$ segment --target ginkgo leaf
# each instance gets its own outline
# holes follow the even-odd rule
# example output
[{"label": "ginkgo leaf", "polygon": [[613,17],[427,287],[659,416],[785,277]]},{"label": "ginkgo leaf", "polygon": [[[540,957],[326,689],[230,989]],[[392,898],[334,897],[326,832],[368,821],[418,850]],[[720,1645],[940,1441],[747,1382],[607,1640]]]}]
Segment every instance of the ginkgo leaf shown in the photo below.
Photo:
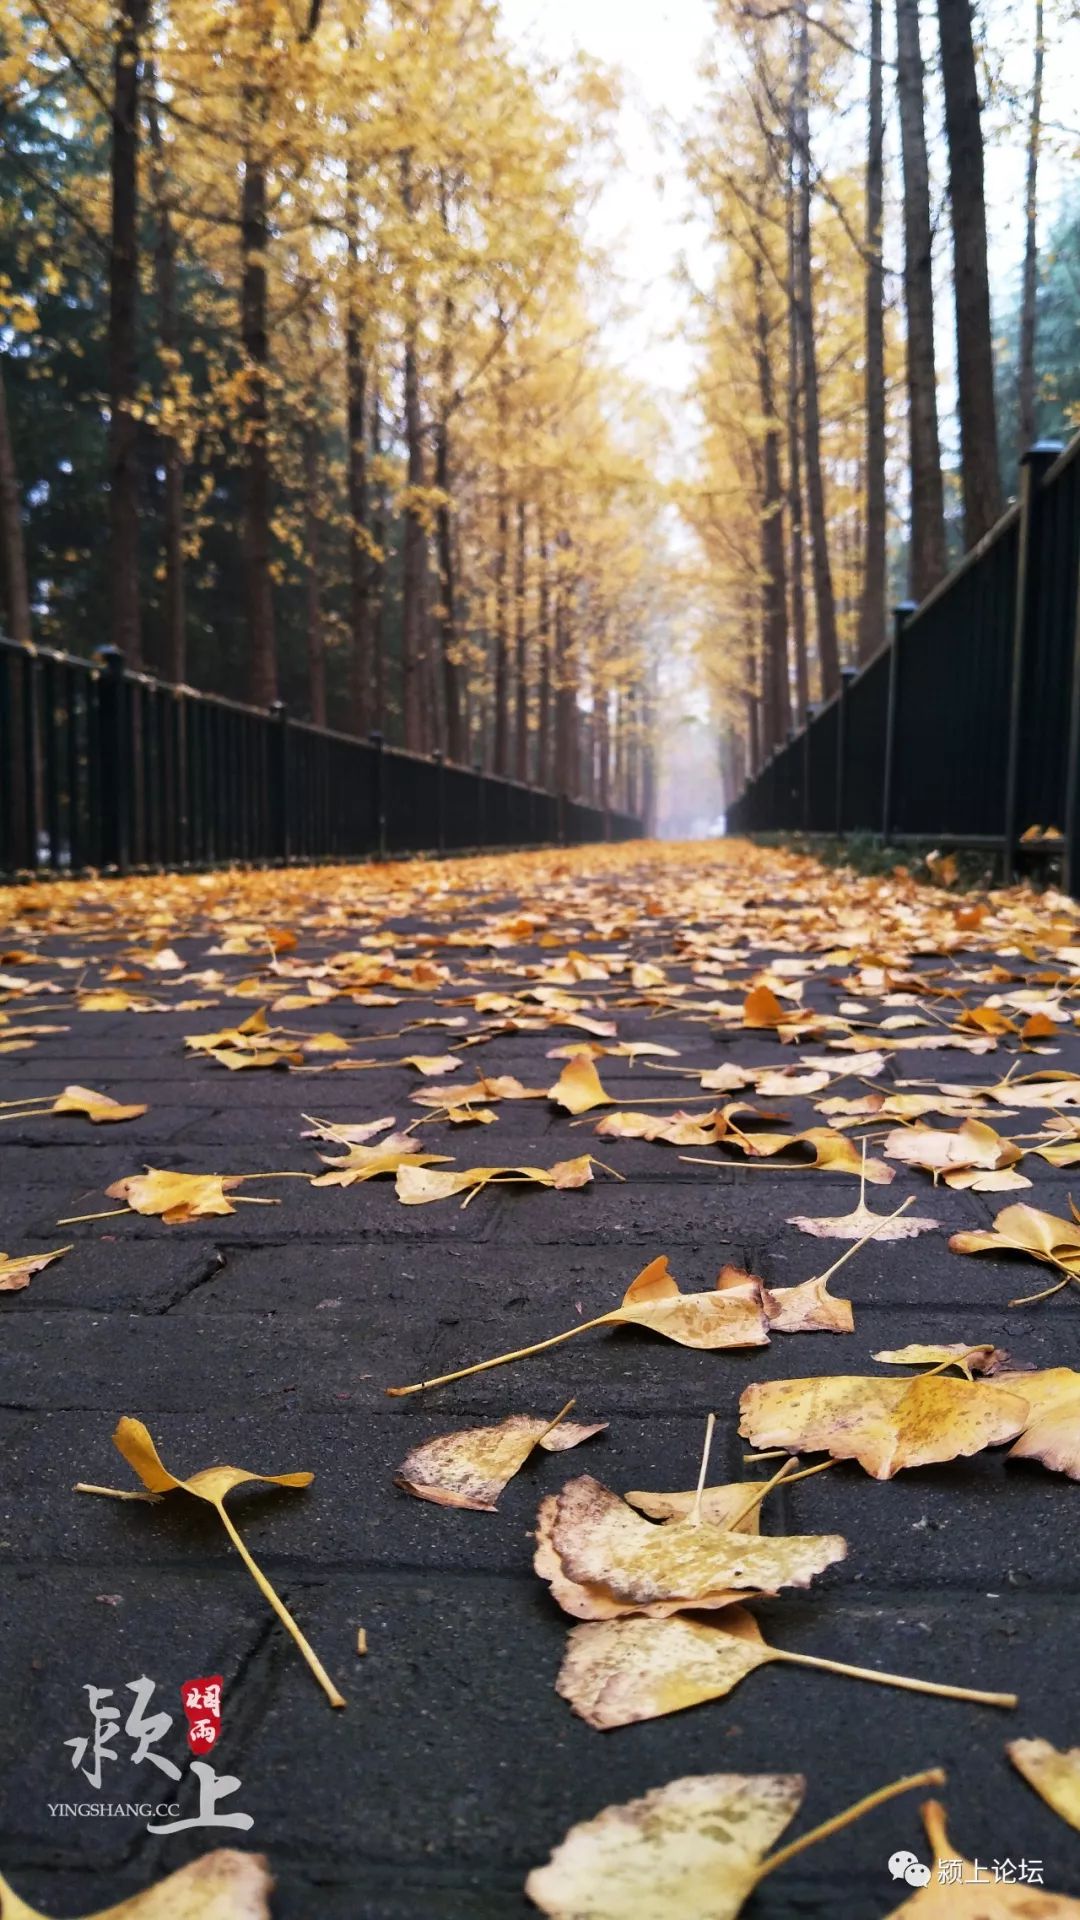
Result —
[{"label": "ginkgo leaf", "polygon": [[[280,1475],[259,1474],[223,1465],[202,1469],[182,1480],[163,1465],[145,1424],[127,1416],[120,1419],[112,1437],[114,1444],[152,1496],[181,1490],[211,1505],[218,1514],[231,1541],[262,1592],[292,1636],[333,1707],[344,1707],[344,1697],[340,1694],[292,1616],[251,1555],[225,1507],[225,1496],[237,1486],[255,1482],[290,1488],[306,1488],[315,1476],[306,1471]],[[75,1491],[125,1498],[132,1497],[115,1490],[79,1483]]]},{"label": "ginkgo leaf", "polygon": [[797,1145],[811,1148],[813,1159],[809,1164],[826,1171],[852,1174],[875,1185],[891,1184],[895,1177],[895,1170],[881,1161],[860,1155],[855,1146],[845,1135],[831,1128],[810,1128],[797,1134],[771,1133],[732,1127],[723,1135],[719,1145],[743,1153],[749,1158],[774,1157]]},{"label": "ginkgo leaf", "polygon": [[839,1459],[854,1458],[875,1478],[889,1479],[897,1470],[955,1459],[1016,1438],[1028,1423],[1028,1399],[997,1385],[945,1378],[937,1374],[905,1380],[839,1376],[752,1383],[740,1397],[740,1434],[758,1448],[784,1447],[794,1452],[824,1451]]},{"label": "ginkgo leaf", "polygon": [[396,1132],[379,1139],[373,1144],[349,1142],[344,1156],[319,1155],[332,1172],[312,1176],[311,1185],[318,1187],[349,1187],[386,1174],[397,1174],[402,1167],[419,1168],[446,1163],[450,1156],[422,1151],[416,1135],[405,1132]]},{"label": "ginkgo leaf", "polygon": [[77,1085],[68,1085],[57,1097],[50,1111],[57,1114],[72,1113],[82,1113],[95,1124],[120,1122],[139,1117],[148,1111],[147,1104],[122,1104],[111,1097]]},{"label": "ginkgo leaf", "polygon": [[803,1283],[787,1287],[765,1289],[764,1299],[771,1332],[804,1332],[823,1331],[837,1333],[854,1332],[854,1315],[852,1301],[829,1293],[827,1276],[816,1276]]},{"label": "ginkgo leaf", "polygon": [[610,1105],[614,1103],[601,1084],[594,1062],[590,1054],[581,1051],[569,1060],[548,1096],[568,1113],[579,1115],[602,1105]]},{"label": "ginkgo leaf", "polygon": [[72,1249],[68,1246],[44,1252],[10,1256],[0,1252],[0,1292],[24,1290],[32,1276]]},{"label": "ginkgo leaf", "polygon": [[572,1629],[555,1689],[590,1726],[606,1729],[655,1718],[728,1695],[754,1668],[774,1662],[813,1668],[903,1689],[1007,1708],[1017,1705],[1016,1696],[929,1682],[773,1648],[764,1639],[756,1619],[741,1606],[731,1606],[713,1622],[694,1621],[681,1615],[663,1619],[630,1616],[580,1625]]},{"label": "ginkgo leaf", "polygon": [[793,1216],[787,1222],[803,1232],[819,1237],[843,1240],[860,1240],[871,1234],[876,1240],[894,1241],[916,1236],[939,1227],[941,1222],[930,1217],[894,1216],[891,1221],[861,1203],[842,1216]]},{"label": "ginkgo leaf", "polygon": [[890,1132],[883,1146],[887,1156],[932,1173],[936,1182],[939,1177],[949,1186],[982,1190],[999,1190],[1003,1187],[1030,1186],[1030,1180],[1013,1170],[1023,1151],[983,1122],[969,1118],[954,1132],[926,1127],[901,1127]]},{"label": "ginkgo leaf", "polygon": [[[246,1176],[225,1176],[205,1174],[191,1174],[148,1168],[145,1173],[117,1180],[105,1190],[107,1197],[122,1199],[132,1211],[145,1215],[161,1216],[169,1224],[183,1224],[199,1218],[233,1213],[235,1209],[225,1192],[240,1185]],[[259,1204],[277,1204],[272,1199]]]},{"label": "ginkgo leaf", "polygon": [[755,1347],[768,1344],[767,1319],[762,1299],[762,1284],[752,1276],[737,1274],[734,1285],[722,1272],[713,1291],[683,1294],[669,1270],[666,1256],[660,1256],[639,1273],[627,1289],[620,1306],[537,1343],[413,1385],[385,1389],[391,1396],[401,1396],[455,1380],[546,1349],[600,1325],[637,1325],[690,1347],[711,1349]]},{"label": "ginkgo leaf", "polygon": [[323,1120],[304,1114],[302,1118],[309,1122],[308,1128],[301,1132],[300,1138],[313,1138],[349,1145],[366,1143],[395,1126],[394,1116],[386,1116],[364,1123],[335,1122]]},{"label": "ginkgo leaf", "polygon": [[452,1054],[446,1054],[442,1056],[429,1056],[416,1054],[402,1058],[400,1064],[414,1067],[419,1072],[426,1077],[441,1077],[458,1070],[464,1064],[459,1057]]},{"label": "ginkgo leaf", "polygon": [[702,1488],[699,1496],[697,1490],[670,1492],[630,1491],[624,1496],[628,1504],[651,1519],[663,1521],[686,1518],[697,1508],[703,1521],[720,1528],[755,1533],[760,1532],[760,1501],[748,1505],[748,1483],[743,1481]]},{"label": "ginkgo leaf", "polygon": [[[591,1475],[583,1475],[565,1484],[545,1521],[545,1541],[563,1573],[574,1585],[599,1589],[625,1613],[654,1605],[707,1608],[726,1605],[737,1594],[775,1592],[784,1587],[807,1585],[818,1574],[847,1554],[847,1542],[839,1536],[754,1536],[696,1521],[693,1515],[657,1527]],[[548,1554],[538,1554],[536,1566],[542,1578]]]},{"label": "ginkgo leaf", "polygon": [[235,1047],[242,1050],[262,1044],[264,1038],[272,1031],[267,1020],[265,1008],[260,1008],[239,1025],[225,1028],[210,1034],[184,1036],[184,1046],[194,1051],[220,1050]]},{"label": "ginkgo leaf", "polygon": [[941,1769],[930,1769],[885,1786],[774,1853],[768,1852],[800,1807],[806,1784],[803,1775],[690,1775],[650,1791],[641,1799],[605,1808],[598,1816],[571,1828],[546,1865],[530,1872],[524,1891],[551,1920],[736,1920],[757,1883],[793,1858],[846,1827],[877,1806],[911,1789],[945,1781]]},{"label": "ginkgo leaf", "polygon": [[1064,1275],[1063,1279],[1045,1292],[1053,1292],[1069,1283],[1070,1278],[1080,1280],[1080,1225],[1074,1220],[1067,1220],[1023,1203],[1004,1207],[997,1215],[992,1229],[963,1230],[950,1236],[949,1248],[956,1253],[1001,1252],[1018,1252],[1052,1266]]},{"label": "ginkgo leaf", "polygon": [[488,1125],[496,1123],[498,1117],[492,1108],[463,1105],[446,1107],[443,1111],[443,1116],[447,1122],[453,1125],[466,1125],[473,1124]]},{"label": "ginkgo leaf", "polygon": [[[1008,1356],[1001,1350],[991,1345],[977,1345],[961,1343],[941,1344],[927,1344],[911,1343],[900,1349],[876,1351],[871,1357],[882,1364],[938,1367],[945,1363],[953,1363],[969,1378],[976,1374],[1000,1373],[1007,1363]],[[1011,1375],[1002,1383],[1009,1386],[1015,1377]]]},{"label": "ginkgo leaf", "polygon": [[440,1435],[411,1450],[395,1474],[395,1484],[404,1491],[438,1505],[495,1512],[498,1496],[537,1446],[548,1451],[566,1451],[607,1428],[606,1421],[585,1425],[567,1422],[564,1415],[574,1406],[572,1400],[551,1422],[528,1416],[509,1416],[497,1425],[468,1429]]},{"label": "ginkgo leaf", "polygon": [[205,1056],[232,1071],[285,1068],[303,1065],[304,1055],[299,1049],[283,1044],[245,1050],[207,1048],[203,1049]]},{"label": "ginkgo leaf", "polygon": [[1054,1812],[1075,1829],[1080,1831],[1080,1749],[1059,1750],[1043,1738],[1019,1738],[1007,1744],[1006,1751],[1012,1764]]},{"label": "ginkgo leaf", "polygon": [[[140,1894],[86,1916],[82,1920],[271,1920],[269,1900],[274,1884],[263,1856],[220,1848],[192,1862]],[[0,1875],[0,1912],[5,1920],[47,1920],[47,1916],[23,1902]]]},{"label": "ginkgo leaf", "polygon": [[979,1869],[956,1850],[946,1832],[944,1808],[932,1800],[921,1809],[933,1856],[931,1881],[887,1915],[885,1920],[1080,1920],[1080,1900],[1043,1891],[1039,1886],[990,1880],[985,1866]]},{"label": "ginkgo leaf", "polygon": [[1024,1430],[1011,1449],[1009,1457],[1037,1460],[1049,1469],[1080,1480],[1080,1372],[1062,1367],[1043,1370],[1010,1372],[1000,1376],[1002,1384],[1024,1397],[1029,1402],[1029,1415]]},{"label": "ginkgo leaf", "polygon": [[577,1189],[592,1182],[592,1156],[584,1155],[570,1160],[554,1163],[550,1169],[528,1166],[482,1166],[452,1172],[428,1171],[423,1160],[443,1159],[447,1156],[417,1156],[418,1164],[403,1163],[398,1171],[396,1189],[399,1200],[406,1205],[423,1204],[448,1198],[460,1193],[471,1195],[491,1185],[530,1184],[561,1190]]},{"label": "ginkgo leaf", "polygon": [[482,1078],[466,1086],[455,1084],[452,1089],[444,1090],[437,1087],[423,1087],[409,1095],[410,1103],[434,1107],[445,1107],[449,1102],[458,1105],[476,1100],[487,1102],[520,1099],[546,1099],[549,1091],[544,1088],[527,1088],[515,1076],[501,1075]]}]

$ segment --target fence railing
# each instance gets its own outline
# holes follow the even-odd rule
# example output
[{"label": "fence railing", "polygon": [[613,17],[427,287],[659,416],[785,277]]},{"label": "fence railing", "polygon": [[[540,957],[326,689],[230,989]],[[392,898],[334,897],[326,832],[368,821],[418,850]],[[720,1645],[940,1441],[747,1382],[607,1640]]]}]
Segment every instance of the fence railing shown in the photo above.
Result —
[{"label": "fence railing", "polygon": [[392,856],[397,854],[631,839],[643,831],[640,819],[494,775],[387,746],[378,733],[361,739],[294,720],[282,708],[259,710],[127,670],[121,653],[106,647],[92,660],[41,649],[28,649],[0,638],[0,874],[197,867]]},{"label": "fence railing", "polygon": [[892,636],[862,669],[844,669],[840,693],[808,714],[805,725],[767,760],[727,811],[729,831],[794,831],[832,835],[870,833],[890,842],[923,840],[1000,850],[1005,874],[1013,874],[1023,853],[1054,850],[1062,854],[1065,886],[1080,885],[1080,434],[1066,447],[1040,442],[1022,461],[1020,499],[921,604],[897,607]]}]

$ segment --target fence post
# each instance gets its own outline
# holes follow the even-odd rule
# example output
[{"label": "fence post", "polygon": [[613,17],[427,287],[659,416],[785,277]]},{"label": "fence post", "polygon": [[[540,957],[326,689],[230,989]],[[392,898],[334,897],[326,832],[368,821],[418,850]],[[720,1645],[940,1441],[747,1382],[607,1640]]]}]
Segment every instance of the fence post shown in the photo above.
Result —
[{"label": "fence post", "polygon": [[445,767],[443,751],[433,748],[431,757],[436,767],[436,849],[441,855],[445,850]]},{"label": "fence post", "polygon": [[269,709],[270,730],[268,763],[270,808],[270,858],[278,863],[287,864],[290,856],[290,813],[288,715],[285,704],[281,700],[273,702]]},{"label": "fence post", "polygon": [[476,760],[473,764],[476,788],[477,848],[483,848],[486,844],[486,780],[480,760]]},{"label": "fence post", "polygon": [[96,657],[103,669],[98,684],[100,771],[101,844],[102,865],[126,874],[130,863],[130,809],[129,805],[130,739],[124,652],[110,644],[97,650]]},{"label": "fence post", "polygon": [[1021,745],[1024,664],[1034,576],[1031,562],[1034,531],[1042,506],[1041,481],[1062,450],[1059,442],[1039,441],[1021,456],[1020,517],[1009,708],[1002,879],[1009,881],[1015,878],[1017,841],[1021,830],[1018,818],[1020,749]]},{"label": "fence post", "polygon": [[837,722],[836,805],[835,830],[837,838],[843,836],[843,822],[847,720],[847,698],[850,685],[857,676],[858,669],[852,666],[846,666],[841,669],[841,684],[838,699]]},{"label": "fence post", "polygon": [[903,601],[893,608],[893,635],[889,658],[882,795],[882,815],[881,832],[883,843],[887,844],[894,827],[896,760],[901,639],[908,621],[917,609],[914,601]]},{"label": "fence post", "polygon": [[387,828],[385,804],[385,766],[384,755],[385,745],[383,732],[377,728],[369,731],[369,742],[375,750],[373,774],[376,855],[379,860],[385,859],[387,848]]}]

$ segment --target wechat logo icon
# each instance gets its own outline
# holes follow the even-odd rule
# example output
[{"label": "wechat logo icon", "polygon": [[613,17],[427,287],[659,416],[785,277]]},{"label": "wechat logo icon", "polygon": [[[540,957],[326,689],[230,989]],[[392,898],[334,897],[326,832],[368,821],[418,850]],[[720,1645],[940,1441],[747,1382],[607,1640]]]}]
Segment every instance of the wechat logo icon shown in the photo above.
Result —
[{"label": "wechat logo icon", "polygon": [[913,1887],[924,1887],[929,1883],[931,1876],[931,1869],[919,1861],[911,1851],[901,1850],[893,1853],[888,1862],[888,1869],[893,1880],[901,1880]]}]

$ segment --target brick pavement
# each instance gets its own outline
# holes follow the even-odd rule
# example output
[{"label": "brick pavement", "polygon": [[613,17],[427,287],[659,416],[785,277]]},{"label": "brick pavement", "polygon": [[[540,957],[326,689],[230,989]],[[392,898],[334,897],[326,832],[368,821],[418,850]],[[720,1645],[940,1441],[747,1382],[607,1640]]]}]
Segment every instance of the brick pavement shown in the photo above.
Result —
[{"label": "brick pavement", "polygon": [[[587,1728],[552,1691],[568,1624],[531,1570],[531,1532],[540,1495],[585,1470],[618,1488],[693,1485],[707,1410],[720,1415],[711,1480],[742,1476],[734,1403],[750,1379],[871,1370],[869,1353],[914,1339],[997,1341],[1034,1366],[1075,1362],[1080,1330],[1072,1289],[1033,1309],[1006,1307],[1038,1269],[950,1254],[944,1233],[863,1251],[843,1272],[856,1312],[855,1336],[792,1335],[750,1354],[692,1352],[632,1330],[598,1331],[531,1360],[402,1401],[382,1390],[542,1336],[613,1305],[642,1264],[664,1252],[683,1286],[707,1286],[727,1259],[786,1285],[820,1270],[841,1248],[796,1233],[786,1216],[842,1212],[856,1197],[851,1178],[804,1170],[687,1165],[667,1146],[596,1141],[543,1100],[501,1104],[495,1127],[424,1130],[459,1161],[548,1162],[592,1147],[627,1176],[577,1192],[489,1191],[471,1203],[403,1208],[387,1180],[343,1191],[283,1182],[280,1204],[172,1228],[135,1216],[57,1229],[59,1218],[103,1207],[106,1184],[148,1162],[196,1172],[315,1167],[301,1116],[414,1118],[415,1075],[391,1064],[363,1073],[229,1072],[184,1052],[181,1034],[231,1023],[258,1005],[214,992],[219,1010],[191,1014],[42,1012],[71,1029],[0,1059],[3,1100],[79,1082],[151,1106],[143,1120],[99,1129],[76,1117],[20,1121],[0,1128],[1,1244],[10,1252],[75,1240],[74,1250],[3,1307],[0,1866],[23,1896],[58,1916],[117,1901],[216,1842],[204,1832],[155,1839],[139,1819],[56,1818],[49,1805],[78,1798],[66,1740],[87,1730],[85,1689],[152,1676],[168,1712],[191,1673],[225,1675],[225,1725],[217,1766],[238,1773],[254,1829],[237,1840],[270,1856],[280,1920],[523,1920],[522,1882],[573,1822],[687,1772],[804,1769],[810,1782],[798,1831],[894,1776],[938,1762],[949,1769],[953,1838],[969,1855],[1041,1858],[1048,1886],[1080,1894],[1074,1837],[1006,1767],[1003,1741],[1022,1733],[1075,1741],[1073,1484],[997,1453],[876,1483],[844,1465],[772,1499],[766,1529],[846,1533],[850,1555],[813,1586],[759,1608],[766,1631],[784,1647],[1022,1695],[1014,1715],[774,1667],[752,1675],[728,1701],[603,1735]],[[402,960],[432,950],[455,974],[516,993],[521,969],[569,950],[667,955],[686,905],[673,855],[597,850],[566,865],[553,856],[459,865],[448,902],[437,869],[412,869],[390,922]],[[267,1471],[314,1470],[308,1493],[241,1492],[231,1510],[349,1700],[334,1714],[237,1561],[212,1514],[180,1496],[150,1508],[75,1496],[74,1481],[129,1484],[109,1436],[120,1413],[142,1417],[177,1472],[220,1460]],[[510,1483],[494,1515],[445,1511],[395,1491],[392,1470],[421,1438],[510,1412],[552,1413],[573,1393],[579,1419],[609,1419],[609,1432],[570,1459],[539,1455]],[[898,1902],[884,1863],[897,1847],[920,1847],[915,1801],[900,1801],[765,1883],[745,1920],[876,1920]],[[677,1046],[681,1064],[789,1064],[803,1049],[685,1017],[675,1006],[616,1008],[619,1036]],[[402,1041],[371,1038],[405,1019],[444,1016],[451,984],[388,1012],[346,999],[278,1017],[313,1032],[329,1028],[389,1063],[414,1042],[438,1052],[456,1037],[432,1027]],[[557,1076],[547,1052],[575,1036],[559,1029],[503,1035],[465,1059],[535,1086]],[[894,1186],[869,1195],[882,1211],[910,1193],[949,1228],[990,1223],[1001,1196],[931,1190],[927,1176],[899,1168]],[[65,927],[33,942],[44,957],[87,953],[95,982],[135,941],[143,883],[98,940]],[[688,856],[695,886],[706,858],[719,860],[727,935],[781,888],[725,851]],[[512,887],[531,907],[559,894],[554,945],[491,948],[490,916],[513,908]],[[988,1082],[1011,1062],[997,1055],[897,1053],[885,1076]],[[687,1087],[625,1059],[603,1060],[602,1077],[622,1106]],[[200,922],[174,935],[185,964],[239,979],[253,961],[207,958],[215,932]],[[349,927],[299,928],[299,954],[317,961],[356,943]],[[279,875],[278,924],[302,922],[313,879]],[[1036,1163],[1034,1203],[1064,1213],[1070,1177]],[[592,901],[622,903],[627,935],[591,941]],[[142,1799],[148,1780],[123,1757],[107,1775],[114,1799]],[[7,901],[5,945],[29,940],[25,895]],[[807,989],[809,1004],[833,1008],[844,995],[829,967]],[[417,936],[472,928],[477,945],[425,950]],[[8,963],[0,973],[67,984],[71,974]],[[1053,1063],[1080,1070],[1080,1041],[1069,1026]],[[149,975],[151,991],[172,1002],[194,989]],[[760,949],[729,964],[736,982],[770,956]],[[806,1099],[782,1102],[799,1126],[818,1121]]]}]

